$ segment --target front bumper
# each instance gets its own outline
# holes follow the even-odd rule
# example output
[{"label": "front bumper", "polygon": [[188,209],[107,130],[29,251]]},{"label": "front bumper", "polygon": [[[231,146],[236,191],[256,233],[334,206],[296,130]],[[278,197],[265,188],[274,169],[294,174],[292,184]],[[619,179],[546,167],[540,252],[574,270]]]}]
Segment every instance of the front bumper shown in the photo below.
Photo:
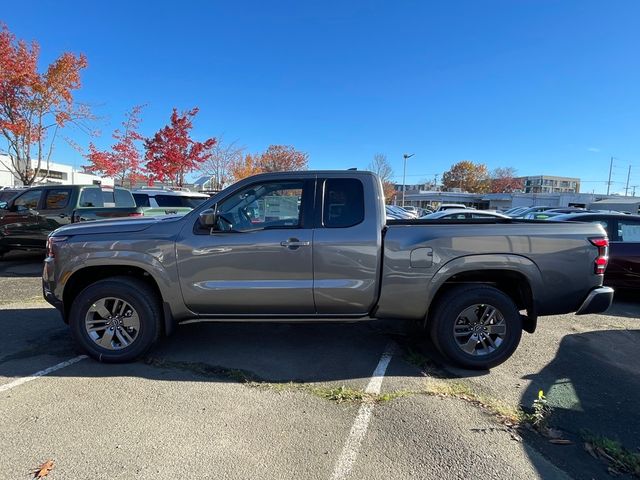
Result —
[{"label": "front bumper", "polygon": [[612,288],[603,286],[594,289],[589,293],[576,313],[576,315],[581,315],[595,313],[600,313],[606,311],[611,305],[613,300],[614,292]]},{"label": "front bumper", "polygon": [[42,279],[42,290],[44,299],[53,306],[64,316],[64,308],[62,300],[56,297],[55,292],[55,285],[53,271],[53,266],[50,258],[46,258],[44,264]]}]

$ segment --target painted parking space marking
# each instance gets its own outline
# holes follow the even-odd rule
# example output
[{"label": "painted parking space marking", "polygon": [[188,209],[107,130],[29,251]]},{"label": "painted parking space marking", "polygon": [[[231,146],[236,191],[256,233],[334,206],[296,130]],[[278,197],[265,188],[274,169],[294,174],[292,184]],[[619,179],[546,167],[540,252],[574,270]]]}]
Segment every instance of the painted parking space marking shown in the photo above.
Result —
[{"label": "painted parking space marking", "polygon": [[0,393],[7,391],[26,383],[32,381],[69,366],[87,358],[89,358],[85,355],[80,355],[65,361],[57,364],[40,371],[34,373],[28,376],[22,377],[0,386]]},{"label": "painted parking space marking", "polygon": [[[361,445],[368,428],[374,405],[373,403],[363,403],[359,409],[340,456],[334,468],[331,478],[331,480],[341,480],[346,479],[352,469],[355,462]],[[369,394],[379,394],[381,389],[383,379],[396,347],[395,342],[390,342],[386,347],[375,369],[365,390]]]}]

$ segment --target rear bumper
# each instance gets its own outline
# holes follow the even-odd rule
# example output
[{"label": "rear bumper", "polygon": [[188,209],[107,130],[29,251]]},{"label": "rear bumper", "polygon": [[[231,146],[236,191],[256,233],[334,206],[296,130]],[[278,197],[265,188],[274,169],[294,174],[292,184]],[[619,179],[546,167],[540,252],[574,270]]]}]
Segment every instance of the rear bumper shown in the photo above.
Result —
[{"label": "rear bumper", "polygon": [[614,292],[612,288],[603,286],[594,289],[589,293],[576,313],[578,315],[604,312],[610,307],[613,300]]}]

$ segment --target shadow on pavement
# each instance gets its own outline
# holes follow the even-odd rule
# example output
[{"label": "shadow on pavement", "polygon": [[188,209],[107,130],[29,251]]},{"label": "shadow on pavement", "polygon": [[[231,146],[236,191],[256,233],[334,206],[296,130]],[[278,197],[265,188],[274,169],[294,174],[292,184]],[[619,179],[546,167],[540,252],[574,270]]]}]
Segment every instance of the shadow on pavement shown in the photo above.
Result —
[{"label": "shadow on pavement", "polygon": [[[392,335],[397,335],[397,328],[384,322],[316,324],[253,323],[193,323],[179,326],[171,337],[162,340],[152,348],[144,360],[136,363],[119,365],[101,365],[92,361],[91,376],[155,375],[152,371],[159,368],[165,370],[164,380],[194,380],[193,375],[198,375],[202,380],[219,382],[245,380],[273,382],[327,382],[369,378]],[[0,340],[0,376],[15,377],[26,375],[52,364],[51,356],[63,361],[79,353],[67,327],[53,308],[35,308],[30,310],[8,309],[0,310],[0,325],[12,332],[12,337]],[[419,369],[403,362],[394,362],[393,376],[419,376]],[[61,370],[50,375],[72,376],[75,368]],[[132,368],[146,363],[146,369]]]},{"label": "shadow on pavement", "polygon": [[0,257],[0,278],[17,277],[38,277],[42,275],[42,266],[45,254],[41,251],[11,251]]},{"label": "shadow on pavement", "polygon": [[640,330],[605,330],[564,336],[554,359],[537,374],[523,377],[532,381],[522,397],[522,405],[531,405],[540,390],[544,391],[552,410],[550,425],[564,432],[566,437],[574,442],[574,446],[558,448],[545,441],[538,442],[540,451],[562,468],[569,457],[575,457],[569,468],[580,478],[607,478],[606,467],[602,466],[601,475],[590,470],[592,460],[583,448],[583,433],[588,432],[616,440],[632,452],[640,451],[640,382],[640,359],[639,355]]},{"label": "shadow on pavement", "polygon": [[614,297],[614,301],[611,307],[604,313],[607,315],[630,318],[638,318],[638,319],[640,325],[640,319],[637,314],[640,303],[640,296],[636,290],[616,290]]}]

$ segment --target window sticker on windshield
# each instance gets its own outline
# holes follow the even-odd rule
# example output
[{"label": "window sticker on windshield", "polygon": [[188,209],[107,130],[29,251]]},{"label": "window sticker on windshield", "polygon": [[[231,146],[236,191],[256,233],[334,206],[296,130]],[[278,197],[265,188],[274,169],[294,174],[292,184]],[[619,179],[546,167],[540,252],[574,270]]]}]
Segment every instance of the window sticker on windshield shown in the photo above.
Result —
[{"label": "window sticker on windshield", "polygon": [[621,227],[620,234],[622,241],[631,242],[640,242],[640,225],[630,224],[622,224]]}]

